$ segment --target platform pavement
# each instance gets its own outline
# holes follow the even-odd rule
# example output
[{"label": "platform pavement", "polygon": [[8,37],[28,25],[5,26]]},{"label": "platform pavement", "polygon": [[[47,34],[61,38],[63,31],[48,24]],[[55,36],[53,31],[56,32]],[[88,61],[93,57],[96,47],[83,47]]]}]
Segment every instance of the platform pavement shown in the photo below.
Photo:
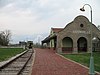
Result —
[{"label": "platform pavement", "polygon": [[35,49],[36,54],[35,52],[35,58],[34,63],[32,69],[32,74],[30,75],[90,75],[88,73],[88,69],[80,65],[70,61],[64,58],[63,58],[55,53],[53,50],[47,49]]}]

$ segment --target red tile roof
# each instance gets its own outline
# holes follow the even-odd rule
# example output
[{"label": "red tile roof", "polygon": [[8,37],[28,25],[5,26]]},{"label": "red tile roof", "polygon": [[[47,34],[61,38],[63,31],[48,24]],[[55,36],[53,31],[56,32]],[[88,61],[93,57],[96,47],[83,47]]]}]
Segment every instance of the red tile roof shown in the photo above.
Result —
[{"label": "red tile roof", "polygon": [[60,31],[64,29],[62,28],[51,28],[55,33],[59,32]]}]

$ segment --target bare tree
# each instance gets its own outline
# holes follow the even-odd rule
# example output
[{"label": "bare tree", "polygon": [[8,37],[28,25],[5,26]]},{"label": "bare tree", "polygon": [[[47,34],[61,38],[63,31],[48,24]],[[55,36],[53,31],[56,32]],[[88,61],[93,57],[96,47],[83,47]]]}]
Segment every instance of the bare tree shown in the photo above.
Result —
[{"label": "bare tree", "polygon": [[4,32],[2,30],[0,33],[0,45],[3,45],[3,41],[4,35],[3,37]]},{"label": "bare tree", "polygon": [[0,45],[7,46],[9,43],[11,38],[11,34],[10,30],[4,30],[6,31],[1,31],[0,34]]}]

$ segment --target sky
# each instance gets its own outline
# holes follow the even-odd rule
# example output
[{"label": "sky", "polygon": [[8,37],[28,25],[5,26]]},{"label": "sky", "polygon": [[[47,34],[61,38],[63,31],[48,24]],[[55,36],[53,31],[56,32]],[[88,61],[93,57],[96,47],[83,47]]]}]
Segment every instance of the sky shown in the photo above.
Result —
[{"label": "sky", "polygon": [[18,43],[20,41],[25,41],[32,40],[34,42],[39,42],[49,35],[51,27],[62,28],[63,28],[69,23],[74,20],[75,17],[79,15],[83,15],[87,17],[90,21],[90,8],[87,6],[85,6],[86,11],[84,12],[80,11],[79,9],[85,4],[90,4],[92,8],[93,14],[93,22],[96,26],[100,25],[100,16],[99,18],[100,10],[100,0],[0,0],[0,31],[9,30],[10,30],[12,34],[11,43]]}]

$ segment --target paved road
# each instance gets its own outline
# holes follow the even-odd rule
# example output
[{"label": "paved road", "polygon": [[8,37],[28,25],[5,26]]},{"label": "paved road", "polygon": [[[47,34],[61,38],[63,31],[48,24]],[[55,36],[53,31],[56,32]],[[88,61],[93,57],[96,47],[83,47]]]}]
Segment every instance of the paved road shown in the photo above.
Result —
[{"label": "paved road", "polygon": [[32,75],[88,75],[88,69],[85,68],[81,66],[70,61],[63,58],[56,54],[55,53],[53,50],[47,49],[35,49],[36,53],[35,61],[33,67],[32,71]]}]

